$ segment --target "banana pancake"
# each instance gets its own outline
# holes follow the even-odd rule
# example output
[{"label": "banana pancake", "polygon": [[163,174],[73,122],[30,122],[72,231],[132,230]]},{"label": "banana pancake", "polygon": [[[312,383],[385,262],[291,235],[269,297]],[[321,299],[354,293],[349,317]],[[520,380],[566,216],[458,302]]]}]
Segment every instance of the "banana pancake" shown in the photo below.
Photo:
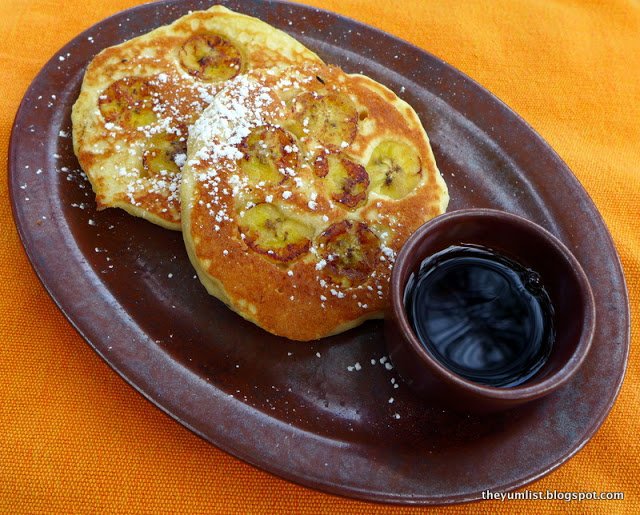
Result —
[{"label": "banana pancake", "polygon": [[449,197],[424,130],[414,110],[385,87],[365,76],[346,74],[335,66],[307,65],[284,69],[255,70],[228,81],[191,129],[181,189],[183,234],[190,258],[207,290],[242,316],[274,334],[305,341],[339,333],[372,318],[380,318],[388,302],[389,275],[397,252],[414,229],[446,209]]},{"label": "banana pancake", "polygon": [[179,194],[180,168],[185,159],[188,128],[212,99],[215,93],[225,81],[254,68],[284,66],[307,61],[321,62],[317,56],[288,35],[255,18],[233,12],[221,6],[214,6],[208,10],[194,12],[174,22],[99,53],[87,68],[79,97],[72,111],[74,150],[95,191],[98,208],[118,207],[166,228],[180,230],[180,209]]}]

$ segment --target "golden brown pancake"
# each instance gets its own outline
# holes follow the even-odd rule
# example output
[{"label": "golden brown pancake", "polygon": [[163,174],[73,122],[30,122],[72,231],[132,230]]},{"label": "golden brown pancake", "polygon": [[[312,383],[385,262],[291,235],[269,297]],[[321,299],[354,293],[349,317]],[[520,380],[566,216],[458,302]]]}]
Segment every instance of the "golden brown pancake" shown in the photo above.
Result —
[{"label": "golden brown pancake", "polygon": [[414,110],[387,88],[362,75],[349,75],[334,66],[310,65],[285,69],[255,70],[228,81],[191,129],[181,191],[183,234],[191,260],[207,290],[245,318],[272,333],[296,340],[312,340],[347,330],[370,318],[380,318],[388,302],[389,277],[396,254],[409,235],[421,224],[447,209],[448,190],[437,168],[426,134]]},{"label": "golden brown pancake", "polygon": [[206,11],[194,12],[172,23],[103,51],[94,58],[85,74],[80,94],[72,113],[74,150],[95,191],[98,208],[117,207],[170,229],[180,230],[180,209],[179,194],[180,168],[186,157],[186,144],[188,129],[225,81],[254,68],[282,66],[309,61],[321,62],[317,56],[288,35],[257,19],[233,12],[223,7],[215,6]]}]

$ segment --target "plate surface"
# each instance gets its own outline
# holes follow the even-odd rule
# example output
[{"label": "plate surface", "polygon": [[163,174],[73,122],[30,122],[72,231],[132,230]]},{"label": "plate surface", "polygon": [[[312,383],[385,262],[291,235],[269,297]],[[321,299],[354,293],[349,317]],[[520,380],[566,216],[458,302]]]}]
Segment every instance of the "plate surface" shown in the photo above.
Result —
[{"label": "plate surface", "polygon": [[[78,94],[85,66],[99,50],[170,22],[190,9],[208,8],[210,1],[174,1],[140,6],[105,20],[74,39],[47,63],[27,92],[17,114],[10,147],[9,172],[14,215],[25,249],[40,279],[62,311],[98,354],[139,392],[179,422],[222,449],[261,468],[310,487],[361,499],[408,504],[452,503],[479,499],[484,490],[502,491],[519,487],[553,470],[581,448],[601,424],[613,404],[623,378],[629,346],[629,308],[624,279],[614,246],[598,211],[568,168],[526,123],[479,85],[424,51],[358,22],[305,6],[255,0],[221,3],[284,29],[325,59],[350,71],[366,73],[396,91],[417,110],[432,141],[434,153],[451,193],[450,210],[469,207],[492,207],[519,214],[549,229],[573,251],[591,280],[597,311],[596,337],[589,357],[572,382],[558,393],[526,407],[491,416],[465,416],[424,406],[380,361],[385,355],[381,322],[371,322],[353,331],[308,345],[275,338],[242,319],[207,294],[194,275],[179,235],[111,209],[96,214],[93,194],[72,152],[70,110]],[[349,371],[358,361],[362,369]]]}]

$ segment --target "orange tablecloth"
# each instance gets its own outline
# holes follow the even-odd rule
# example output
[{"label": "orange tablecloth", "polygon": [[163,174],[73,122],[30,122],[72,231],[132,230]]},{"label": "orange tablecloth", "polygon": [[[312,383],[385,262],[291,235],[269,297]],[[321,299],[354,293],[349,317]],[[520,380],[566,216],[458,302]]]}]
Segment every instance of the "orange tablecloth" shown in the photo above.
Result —
[{"label": "orange tablecloth", "polygon": [[[626,272],[632,309],[632,346],[627,377],[615,407],[596,437],[566,465],[535,484],[534,488],[567,491],[625,491],[625,502],[601,501],[579,503],[518,501],[452,507],[450,512],[563,510],[573,512],[640,513],[640,373],[639,369],[640,233],[640,3],[636,0],[597,2],[578,0],[493,0],[453,2],[442,0],[388,2],[369,0],[306,0],[311,4],[338,12],[398,35],[444,59],[480,82],[526,119],[566,161],[595,201],[610,228]],[[394,509],[330,496],[290,484],[245,464],[206,443],[157,410],[129,387],[86,345],[53,304],[31,270],[12,223],[6,181],[0,181],[0,219],[3,229],[0,241],[0,511],[50,512],[143,511],[345,513],[386,511]],[[20,99],[38,70],[58,48],[90,25],[115,12],[140,2],[136,0],[1,0],[0,5],[0,154],[5,164],[10,128]]]}]

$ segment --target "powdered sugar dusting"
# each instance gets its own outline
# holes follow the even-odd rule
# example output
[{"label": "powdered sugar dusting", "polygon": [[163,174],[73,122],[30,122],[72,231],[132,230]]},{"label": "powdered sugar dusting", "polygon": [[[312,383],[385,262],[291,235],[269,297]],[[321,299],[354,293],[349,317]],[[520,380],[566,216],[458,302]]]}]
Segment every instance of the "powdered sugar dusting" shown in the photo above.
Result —
[{"label": "powdered sugar dusting", "polygon": [[[227,197],[231,193],[235,196],[248,184],[248,179],[237,174],[237,160],[244,156],[238,147],[253,129],[264,125],[266,118],[280,112],[281,106],[276,103],[270,89],[248,75],[239,75],[225,84],[199,118],[190,128],[190,138],[197,143],[196,150],[186,163],[196,171],[195,178],[208,193],[208,202],[199,199],[199,204],[204,204],[216,223],[215,232],[219,231],[221,224],[235,220],[227,207]],[[231,192],[225,187],[220,175],[221,171],[225,172],[225,182],[230,186]],[[244,207],[249,210],[254,204],[250,202]],[[273,200],[273,196],[267,196],[265,200],[269,202]],[[244,210],[239,215],[243,216]]]},{"label": "powdered sugar dusting", "polygon": [[192,167],[203,161],[208,161],[212,164],[218,164],[224,160],[236,160],[243,157],[242,153],[237,148],[244,138],[250,134],[251,129],[265,124],[264,117],[265,109],[273,108],[274,102],[269,89],[246,75],[241,75],[228,82],[215,97],[210,105],[190,129],[191,137],[206,142],[189,163]]}]

